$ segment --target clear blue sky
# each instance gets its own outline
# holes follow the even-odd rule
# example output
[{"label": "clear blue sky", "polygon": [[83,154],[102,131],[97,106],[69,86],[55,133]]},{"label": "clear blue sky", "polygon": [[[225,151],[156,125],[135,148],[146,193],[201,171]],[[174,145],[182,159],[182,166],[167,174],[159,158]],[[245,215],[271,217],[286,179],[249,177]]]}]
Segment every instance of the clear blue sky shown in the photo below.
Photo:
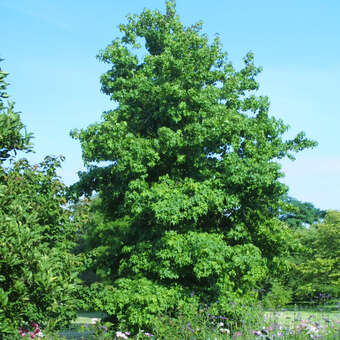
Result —
[{"label": "clear blue sky", "polygon": [[[290,186],[290,195],[324,209],[340,209],[340,19],[340,0],[287,0],[283,1],[257,0],[230,1],[226,0],[177,0],[177,8],[182,21],[188,25],[203,19],[203,31],[212,37],[219,32],[224,48],[235,66],[241,65],[242,57],[250,50],[255,53],[256,64],[264,68],[259,78],[261,94],[267,94],[271,102],[271,114],[282,119],[291,126],[290,136],[303,129],[310,138],[318,141],[320,145],[316,149],[298,154],[296,162],[286,161],[282,164],[286,175],[283,181]],[[46,155],[66,155],[66,160],[60,173],[66,185],[77,181],[77,171],[83,169],[80,144],[69,137],[69,131],[74,128],[82,128],[100,119],[101,113],[114,105],[100,91],[99,77],[108,67],[98,62],[95,57],[99,50],[104,48],[119,34],[117,26],[125,21],[125,15],[129,13],[140,13],[144,7],[164,10],[164,0],[90,0],[0,0],[0,57],[5,58],[1,65],[3,69],[10,73],[8,80],[11,84],[8,91],[29,130],[34,133],[36,154],[29,157],[33,162],[38,162]]]}]

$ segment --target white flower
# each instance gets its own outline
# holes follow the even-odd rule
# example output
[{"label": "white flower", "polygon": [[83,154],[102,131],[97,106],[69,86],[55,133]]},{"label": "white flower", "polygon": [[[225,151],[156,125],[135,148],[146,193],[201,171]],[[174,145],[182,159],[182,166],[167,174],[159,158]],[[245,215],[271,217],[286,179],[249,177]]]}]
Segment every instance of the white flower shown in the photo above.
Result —
[{"label": "white flower", "polygon": [[116,331],[116,337],[119,338],[128,339],[128,337],[125,333],[118,331]]},{"label": "white flower", "polygon": [[220,332],[223,333],[230,334],[230,330],[226,328],[220,328]]},{"label": "white flower", "polygon": [[309,326],[309,330],[310,332],[317,333],[318,332],[318,328],[317,328],[314,326]]},{"label": "white flower", "polygon": [[94,325],[100,320],[97,318],[92,318],[91,320],[91,324]]}]

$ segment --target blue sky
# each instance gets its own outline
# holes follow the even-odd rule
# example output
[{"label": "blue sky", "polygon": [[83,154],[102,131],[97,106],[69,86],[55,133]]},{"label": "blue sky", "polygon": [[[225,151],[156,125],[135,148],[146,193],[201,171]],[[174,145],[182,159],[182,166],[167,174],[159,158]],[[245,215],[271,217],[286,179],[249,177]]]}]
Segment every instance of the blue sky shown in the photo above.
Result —
[{"label": "blue sky", "polygon": [[[283,180],[290,188],[290,195],[304,201],[311,202],[319,208],[340,210],[340,107],[339,103],[340,87],[340,0],[287,0],[283,1],[253,0],[234,1],[224,0],[177,0],[177,9],[181,19],[187,25],[203,20],[203,31],[213,38],[217,32],[230,59],[236,67],[240,67],[242,58],[249,50],[254,51],[256,64],[264,68],[259,78],[260,93],[268,96],[271,103],[271,114],[282,119],[291,126],[288,137],[302,130],[306,132],[307,136],[318,141],[319,145],[316,149],[299,153],[295,162],[283,161],[283,169],[286,175]],[[108,68],[96,60],[95,55],[119,35],[117,26],[125,21],[125,15],[129,13],[140,13],[144,7],[164,10],[164,0],[99,0],[95,2],[87,0],[0,0],[0,57],[5,58],[0,67],[10,73],[8,80],[11,84],[8,91],[29,131],[34,133],[35,154],[28,158],[36,163],[46,155],[65,155],[66,159],[60,174],[66,185],[77,181],[76,172],[83,169],[80,144],[69,137],[69,131],[74,128],[83,128],[100,119],[102,112],[114,106],[100,90],[99,76]]]}]

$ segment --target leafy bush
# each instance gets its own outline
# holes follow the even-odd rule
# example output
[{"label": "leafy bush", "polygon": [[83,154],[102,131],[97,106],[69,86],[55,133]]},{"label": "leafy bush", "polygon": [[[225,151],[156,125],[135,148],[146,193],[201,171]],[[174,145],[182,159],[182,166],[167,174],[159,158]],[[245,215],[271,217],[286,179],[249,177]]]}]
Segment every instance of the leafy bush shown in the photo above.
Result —
[{"label": "leafy bush", "polygon": [[288,287],[284,286],[278,282],[273,281],[270,291],[266,294],[263,300],[264,306],[268,308],[271,308],[276,310],[283,307],[292,302],[292,291],[293,290]]},{"label": "leafy bush", "polygon": [[92,287],[101,287],[97,292],[96,306],[98,310],[104,310],[109,316],[110,321],[114,322],[119,329],[134,327],[135,331],[141,328],[151,330],[155,328],[155,323],[160,315],[168,314],[175,318],[182,314],[189,319],[192,313],[197,313],[199,303],[205,303],[210,313],[220,315],[237,320],[247,313],[246,306],[255,301],[256,296],[251,294],[254,283],[263,278],[265,273],[264,262],[257,248],[250,244],[230,247],[223,240],[222,235],[190,232],[185,234],[179,234],[173,230],[164,234],[162,238],[153,243],[144,241],[133,247],[125,246],[123,252],[127,258],[121,261],[120,271],[123,278],[116,281],[114,287],[93,285]]},{"label": "leafy bush", "polygon": [[73,246],[72,240],[78,226],[75,221],[71,221],[69,213],[61,206],[66,203],[64,196],[65,188],[58,179],[55,172],[59,163],[59,159],[47,158],[38,166],[31,166],[24,160],[20,160],[8,171],[0,170],[0,291],[0,314],[1,332],[10,332],[19,327],[25,322],[41,322],[43,326],[50,320],[49,326],[54,327],[66,326],[76,315],[74,310],[76,302],[74,298],[78,282],[77,276],[81,263],[80,259],[69,252]]},{"label": "leafy bush", "polygon": [[[136,333],[140,328],[151,331],[154,327],[158,316],[164,314],[174,314],[183,303],[182,299],[183,295],[183,291],[180,287],[168,288],[164,287],[144,278],[139,279],[122,279],[117,282],[115,287],[109,286],[103,286],[99,284],[95,284],[99,290],[96,301],[97,306],[99,310],[105,310],[109,315],[108,320],[114,322],[118,329],[124,330],[134,330]],[[189,297],[189,302],[194,302],[197,300]]]}]

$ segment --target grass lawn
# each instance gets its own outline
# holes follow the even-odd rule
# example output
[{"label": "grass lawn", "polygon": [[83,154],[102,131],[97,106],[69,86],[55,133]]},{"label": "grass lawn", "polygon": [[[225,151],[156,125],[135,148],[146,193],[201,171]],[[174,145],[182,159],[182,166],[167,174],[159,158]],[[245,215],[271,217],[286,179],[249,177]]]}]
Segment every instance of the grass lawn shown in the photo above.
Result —
[{"label": "grass lawn", "polygon": [[78,314],[78,318],[72,323],[76,325],[91,324],[91,319],[96,318],[101,319],[101,318],[106,315],[104,313],[96,312],[79,312]]},{"label": "grass lawn", "polygon": [[321,323],[328,323],[328,321],[333,321],[340,320],[340,310],[318,307],[314,307],[305,308],[297,307],[297,308],[278,311],[269,311],[265,313],[265,317],[267,321],[272,320],[277,323],[286,326],[293,326],[302,321],[303,320],[307,321],[311,321]]}]

